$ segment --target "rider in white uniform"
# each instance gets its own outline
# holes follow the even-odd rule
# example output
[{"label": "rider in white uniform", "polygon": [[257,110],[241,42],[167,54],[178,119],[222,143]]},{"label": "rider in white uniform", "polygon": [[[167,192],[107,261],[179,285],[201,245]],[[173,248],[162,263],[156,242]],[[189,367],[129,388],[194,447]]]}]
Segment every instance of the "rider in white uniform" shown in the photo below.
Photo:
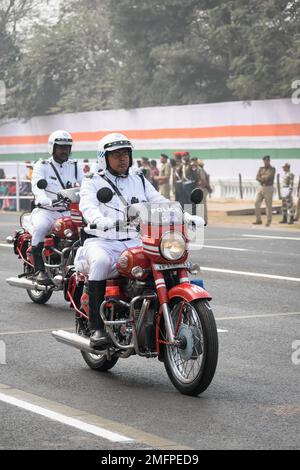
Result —
[{"label": "rider in white uniform", "polygon": [[[75,260],[75,269],[89,273],[89,326],[92,333],[90,338],[92,346],[105,346],[109,340],[99,313],[100,306],[104,298],[106,283],[106,279],[117,277],[116,262],[121,253],[129,247],[139,246],[141,243],[136,232],[123,230],[117,231],[114,224],[118,220],[123,220],[124,207],[126,203],[141,202],[165,203],[170,201],[160,195],[151,184],[139,174],[132,174],[128,172],[132,164],[132,145],[128,138],[121,134],[113,133],[104,137],[98,144],[98,159],[101,170],[95,174],[87,175],[83,180],[80,192],[80,209],[87,223],[98,225],[96,230],[85,230],[93,237],[87,239],[84,244],[77,252]],[[100,189],[106,187],[112,189],[114,193],[113,199],[108,204],[100,203],[97,198],[97,193]],[[204,220],[198,217],[192,217],[196,224],[204,224]]]},{"label": "rider in white uniform", "polygon": [[[81,183],[83,176],[82,170],[78,165],[76,160],[69,159],[71,152],[73,142],[72,137],[67,131],[59,130],[52,133],[48,140],[48,149],[51,156],[48,160],[39,160],[34,166],[31,183],[36,206],[31,215],[31,221],[33,226],[32,241],[32,253],[34,260],[34,264],[37,275],[36,279],[40,284],[47,285],[51,283],[51,281],[46,273],[42,256],[44,238],[49,232],[55,220],[60,217],[70,215],[63,205],[52,207],[52,201],[57,199],[56,193],[63,189],[73,187]],[[37,182],[42,179],[47,180],[47,185],[46,189],[38,189]]]}]

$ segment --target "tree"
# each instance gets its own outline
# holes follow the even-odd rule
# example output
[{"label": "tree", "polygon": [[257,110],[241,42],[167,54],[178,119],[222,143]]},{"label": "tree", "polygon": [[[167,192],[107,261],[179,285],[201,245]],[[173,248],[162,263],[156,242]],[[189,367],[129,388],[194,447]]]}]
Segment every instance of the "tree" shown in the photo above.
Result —
[{"label": "tree", "polygon": [[19,41],[18,25],[30,15],[34,15],[38,2],[35,0],[2,0],[0,7],[0,80],[4,83],[6,91],[6,103],[0,106],[0,119],[4,120],[10,117],[14,117],[18,115],[18,111],[15,105],[14,90],[18,85],[19,78],[18,73],[18,66],[22,57],[22,53],[20,48]]},{"label": "tree", "polygon": [[[41,9],[36,9],[36,0],[3,0],[0,9],[0,23],[5,25],[0,30],[0,78],[8,85],[8,106],[0,109],[0,114],[27,119],[35,115],[96,110],[114,108],[190,104],[236,100],[268,99],[291,96],[291,83],[299,78],[300,62],[300,0],[238,0],[154,0],[150,2],[143,0],[68,0],[61,2],[60,12],[45,24],[39,24]],[[35,19],[24,23],[21,12],[25,15],[29,10]]]},{"label": "tree", "polygon": [[[114,43],[109,34],[109,24],[106,20],[106,5],[104,1],[100,5],[90,1],[84,3],[72,0],[65,2],[58,18],[52,24],[36,25],[26,45],[22,59],[18,66],[16,74],[19,78],[17,85],[13,89],[17,117],[27,119],[36,115],[71,112],[108,108],[114,107],[114,80],[115,70],[118,65],[117,53],[114,53]],[[94,4],[94,8],[86,8],[87,4]]]}]

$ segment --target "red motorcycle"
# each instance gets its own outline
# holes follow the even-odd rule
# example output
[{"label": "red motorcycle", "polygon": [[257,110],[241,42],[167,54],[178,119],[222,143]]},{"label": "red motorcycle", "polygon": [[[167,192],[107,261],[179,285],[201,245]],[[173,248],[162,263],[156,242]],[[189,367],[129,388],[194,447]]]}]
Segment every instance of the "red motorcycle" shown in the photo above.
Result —
[{"label": "red motorcycle", "polygon": [[[135,230],[140,231],[141,245],[124,251],[118,259],[119,278],[107,280],[105,299],[101,305],[99,312],[112,343],[104,351],[90,346],[88,322],[88,303],[87,276],[82,273],[74,272],[69,280],[66,297],[75,309],[76,323],[76,334],[63,331],[52,331],[53,336],[59,341],[80,350],[83,357],[90,368],[100,371],[106,371],[112,368],[120,358],[127,358],[133,354],[148,358],[156,358],[164,362],[167,373],[174,386],[183,394],[196,396],[206,390],[213,378],[218,360],[218,338],[214,316],[209,304],[211,297],[203,287],[202,281],[189,281],[189,273],[196,274],[200,267],[188,261],[188,243],[191,238],[191,227],[186,227],[181,207],[178,202],[163,204],[136,203],[130,206],[127,220],[118,224],[120,229]],[[108,202],[107,192],[112,190],[103,187],[96,195],[101,202]],[[201,190],[194,190],[191,199],[195,204],[201,201]],[[106,192],[104,200],[101,194]]]},{"label": "red motorcycle", "polygon": [[[70,210],[70,216],[66,217],[60,217],[54,222],[49,235],[45,237],[43,250],[42,254],[47,274],[52,281],[51,286],[45,286],[38,284],[35,280],[31,241],[32,235],[31,213],[22,213],[20,220],[20,228],[15,232],[14,236],[7,237],[6,241],[14,246],[14,252],[22,262],[24,272],[16,277],[11,277],[5,280],[10,285],[26,289],[29,296],[32,301],[39,304],[43,304],[47,302],[55,291],[64,290],[67,278],[70,274],[73,263],[76,250],[80,244],[80,229],[84,225],[79,207],[79,187],[62,190],[57,195],[57,199],[52,202],[53,208],[57,205],[65,207],[66,210]],[[47,180],[40,180],[37,184],[40,189],[46,189],[47,185]]]}]

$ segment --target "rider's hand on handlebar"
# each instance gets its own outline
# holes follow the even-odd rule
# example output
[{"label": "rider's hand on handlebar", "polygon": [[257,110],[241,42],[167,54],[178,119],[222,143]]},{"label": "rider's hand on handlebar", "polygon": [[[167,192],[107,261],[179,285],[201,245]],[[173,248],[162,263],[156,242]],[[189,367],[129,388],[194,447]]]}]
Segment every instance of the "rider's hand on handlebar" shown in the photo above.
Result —
[{"label": "rider's hand on handlebar", "polygon": [[106,231],[108,230],[116,227],[116,223],[110,218],[108,217],[104,217],[102,218],[96,219],[93,224],[90,224],[89,228],[92,229],[97,229],[102,231]]},{"label": "rider's hand on handlebar", "polygon": [[184,221],[185,223],[193,225],[197,227],[201,227],[205,226],[205,222],[203,218],[195,215],[191,215],[187,212],[185,212],[184,215]]}]

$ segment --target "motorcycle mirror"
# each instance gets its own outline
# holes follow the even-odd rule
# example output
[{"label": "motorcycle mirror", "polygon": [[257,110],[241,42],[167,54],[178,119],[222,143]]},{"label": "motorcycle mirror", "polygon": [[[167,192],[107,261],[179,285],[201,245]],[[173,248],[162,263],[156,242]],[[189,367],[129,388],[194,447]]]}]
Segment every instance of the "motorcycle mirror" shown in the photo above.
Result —
[{"label": "motorcycle mirror", "polygon": [[44,179],[42,179],[37,182],[37,187],[40,189],[46,189],[46,188],[48,185],[47,181]]},{"label": "motorcycle mirror", "polygon": [[110,188],[106,187],[105,188],[101,188],[97,193],[97,198],[99,201],[100,202],[105,204],[111,201],[113,197],[113,192]]},{"label": "motorcycle mirror", "polygon": [[190,200],[191,198],[192,203],[196,204],[200,204],[203,199],[203,191],[199,188],[195,188],[191,193]]}]

